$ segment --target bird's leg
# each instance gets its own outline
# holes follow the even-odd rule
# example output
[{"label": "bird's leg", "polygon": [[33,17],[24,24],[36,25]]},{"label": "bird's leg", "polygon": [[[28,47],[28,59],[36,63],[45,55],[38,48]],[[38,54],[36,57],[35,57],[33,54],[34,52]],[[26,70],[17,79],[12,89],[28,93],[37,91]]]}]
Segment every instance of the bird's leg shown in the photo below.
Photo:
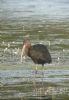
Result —
[{"label": "bird's leg", "polygon": [[37,65],[36,63],[35,74],[37,74]]},{"label": "bird's leg", "polygon": [[42,86],[43,90],[42,88],[43,92],[44,94],[44,80],[43,82],[44,74],[44,64],[42,64]]},{"label": "bird's leg", "polygon": [[44,78],[44,64],[42,64],[42,75]]},{"label": "bird's leg", "polygon": [[37,69],[37,64],[36,66],[36,71]]},{"label": "bird's leg", "polygon": [[36,81],[37,69],[37,63],[33,74],[33,82],[35,94],[37,95],[37,86]]}]

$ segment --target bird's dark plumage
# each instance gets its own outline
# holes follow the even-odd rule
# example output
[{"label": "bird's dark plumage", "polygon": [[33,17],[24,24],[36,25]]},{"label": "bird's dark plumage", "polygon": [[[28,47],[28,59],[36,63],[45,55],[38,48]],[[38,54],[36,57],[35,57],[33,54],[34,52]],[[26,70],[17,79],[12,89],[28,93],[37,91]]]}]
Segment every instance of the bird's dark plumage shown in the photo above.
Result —
[{"label": "bird's dark plumage", "polygon": [[44,65],[46,63],[51,63],[51,56],[46,46],[41,44],[37,44],[35,45],[34,45],[30,47],[28,52],[28,56],[32,58],[32,59],[36,64],[40,64]]},{"label": "bird's dark plumage", "polygon": [[52,61],[51,56],[46,46],[42,44],[38,44],[32,45],[31,44],[29,40],[25,40],[23,44],[23,46],[21,56],[22,58],[22,55],[26,55],[25,54],[30,57],[31,57],[31,59],[35,62],[33,63],[40,64],[44,65],[46,63],[51,63]]}]

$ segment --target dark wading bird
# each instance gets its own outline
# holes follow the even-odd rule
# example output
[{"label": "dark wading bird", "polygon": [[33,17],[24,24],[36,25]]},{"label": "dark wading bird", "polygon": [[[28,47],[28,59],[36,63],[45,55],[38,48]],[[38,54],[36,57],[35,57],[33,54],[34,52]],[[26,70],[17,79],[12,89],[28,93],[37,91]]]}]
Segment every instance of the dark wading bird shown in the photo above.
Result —
[{"label": "dark wading bird", "polygon": [[31,45],[31,43],[29,39],[25,39],[23,43],[23,46],[21,54],[21,59],[22,61],[22,56],[28,55],[27,56],[31,57],[31,58],[35,64],[41,64],[43,67],[45,63],[51,63],[52,61],[51,56],[46,46],[42,44],[39,44]]}]

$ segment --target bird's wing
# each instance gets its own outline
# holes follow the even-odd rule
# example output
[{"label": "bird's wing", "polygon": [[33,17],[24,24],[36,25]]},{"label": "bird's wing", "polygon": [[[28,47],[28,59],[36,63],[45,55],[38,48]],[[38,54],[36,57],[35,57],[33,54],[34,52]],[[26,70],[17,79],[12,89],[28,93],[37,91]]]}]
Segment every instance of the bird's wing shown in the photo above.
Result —
[{"label": "bird's wing", "polygon": [[39,59],[44,59],[45,57],[44,53],[43,52],[43,51],[36,49],[32,48],[30,51],[30,55],[28,55],[32,58]]}]

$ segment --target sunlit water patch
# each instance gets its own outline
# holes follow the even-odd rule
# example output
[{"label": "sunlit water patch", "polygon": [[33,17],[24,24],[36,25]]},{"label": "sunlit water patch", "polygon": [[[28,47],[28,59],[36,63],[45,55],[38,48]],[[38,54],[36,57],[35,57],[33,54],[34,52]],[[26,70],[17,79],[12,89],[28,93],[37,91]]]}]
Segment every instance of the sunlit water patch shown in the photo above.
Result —
[{"label": "sunlit water patch", "polygon": [[45,71],[41,70],[38,70],[37,74],[35,74],[35,70],[14,70],[16,71],[7,70],[5,71],[1,70],[0,73],[0,98],[2,99],[21,98],[19,99],[27,97],[26,98],[26,99],[31,97],[34,98],[34,97],[37,98],[43,98],[41,97],[47,98],[51,98],[49,97],[54,98],[52,97],[56,98],[57,97],[58,99],[57,94],[60,98],[62,95],[66,95],[67,92],[68,94],[69,89],[68,87],[69,85],[65,85],[65,82],[68,80],[69,83],[69,78],[67,77],[66,79],[65,76],[69,76],[69,71],[67,70],[43,70]]}]

